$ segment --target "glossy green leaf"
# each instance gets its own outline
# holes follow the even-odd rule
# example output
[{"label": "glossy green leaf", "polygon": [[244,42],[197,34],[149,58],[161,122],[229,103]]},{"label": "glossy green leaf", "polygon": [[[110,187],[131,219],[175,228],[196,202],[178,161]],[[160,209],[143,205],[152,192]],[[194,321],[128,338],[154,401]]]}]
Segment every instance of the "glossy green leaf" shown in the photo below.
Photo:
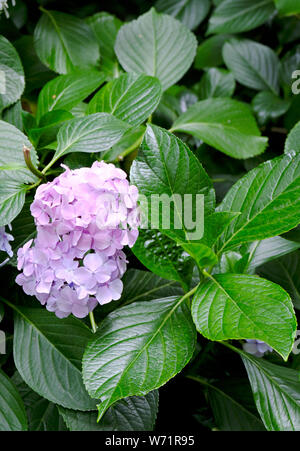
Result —
[{"label": "glossy green leaf", "polygon": [[138,238],[132,250],[134,254],[140,261],[143,265],[155,274],[163,278],[176,281],[187,287],[192,274],[193,262],[188,254],[170,238],[166,236],[159,231],[153,230],[146,230],[140,229]]},{"label": "glossy green leaf", "polygon": [[299,372],[293,369],[287,368],[273,364],[265,360],[256,358],[246,353],[242,353],[242,359],[247,371],[254,396],[255,403],[262,419],[267,429],[271,431],[300,431],[300,407]]},{"label": "glossy green leaf", "polygon": [[267,138],[260,136],[260,132],[252,115],[248,107],[244,104],[235,100],[224,98],[211,98],[197,103],[193,105],[173,123],[172,131],[179,131],[189,133],[213,147],[234,158],[242,159],[249,158],[264,152],[267,144]]},{"label": "glossy green leaf", "polygon": [[300,13],[300,6],[298,0],[275,0],[275,4],[280,14],[287,15],[297,14]]},{"label": "glossy green leaf", "polygon": [[67,75],[62,75],[57,77],[46,84],[41,91],[38,98],[37,121],[38,123],[42,116],[51,111],[56,110],[70,110],[96,90],[105,80],[105,76],[103,73],[92,70],[87,71],[80,71]]},{"label": "glossy green leaf", "polygon": [[223,69],[210,68],[202,77],[200,82],[194,88],[198,94],[200,99],[202,100],[213,97],[231,97],[235,89],[235,82],[233,74]]},{"label": "glossy green leaf", "polygon": [[220,341],[230,339],[256,339],[266,342],[286,360],[293,346],[297,324],[292,302],[288,294],[278,285],[256,276],[232,274],[219,274],[210,278],[200,285],[195,294],[192,305],[192,315],[198,331],[208,339]]},{"label": "glossy green leaf", "polygon": [[271,48],[257,42],[247,39],[238,39],[234,38],[225,43],[223,50],[223,57],[227,67],[233,72],[235,78],[240,84],[253,89],[261,91],[271,91],[275,94],[279,94],[279,60],[276,54]]},{"label": "glossy green leaf", "polygon": [[144,75],[124,74],[118,78],[107,84],[97,93],[89,103],[88,114],[100,112],[104,112],[112,114],[116,117],[135,126],[142,124],[151,114],[157,107],[161,97],[161,89],[160,82],[156,78]]},{"label": "glossy green leaf", "polygon": [[24,405],[20,396],[15,386],[5,373],[0,370],[0,388],[1,386],[0,395],[0,431],[23,431],[27,430],[27,420]]},{"label": "glossy green leaf", "polygon": [[275,119],[285,114],[289,108],[291,103],[290,100],[286,100],[281,98],[277,96],[273,93],[269,91],[262,91],[255,96],[252,101],[253,110],[257,115],[259,122],[263,124],[270,119]]},{"label": "glossy green leaf", "polygon": [[300,252],[294,252],[289,254],[275,260],[267,263],[262,266],[258,269],[259,274],[280,285],[289,293],[294,303],[295,308],[300,309],[300,281],[299,277],[300,265]]},{"label": "glossy green leaf", "polygon": [[209,24],[208,33],[237,33],[251,30],[265,23],[274,14],[275,9],[273,0],[223,0],[210,17]]},{"label": "glossy green leaf", "polygon": [[52,70],[61,74],[65,74],[73,71],[77,68],[85,68],[97,66],[100,56],[98,44],[91,29],[82,19],[59,11],[50,11],[42,9],[43,14],[37,24],[34,33],[34,41],[35,49],[41,61]]},{"label": "glossy green leaf", "polygon": [[209,38],[205,40],[198,46],[195,61],[195,68],[200,69],[204,69],[210,67],[215,67],[223,64],[222,48],[225,42],[233,36],[226,34],[221,34]]},{"label": "glossy green leaf", "polygon": [[23,130],[22,105],[20,100],[14,104],[4,110],[2,114],[2,119],[7,122],[13,125],[17,128],[22,131]]},{"label": "glossy green leaf", "polygon": [[249,253],[247,268],[247,272],[253,273],[256,268],[268,262],[294,251],[300,247],[300,243],[294,242],[283,238],[279,236],[276,237],[268,238],[264,240],[256,241],[250,244],[248,251]]},{"label": "glossy green leaf", "polygon": [[148,301],[154,299],[178,295],[183,294],[181,286],[176,282],[164,279],[148,271],[144,271],[133,269],[129,269],[125,274],[122,280],[124,287],[121,299],[121,303],[126,305],[137,301]]},{"label": "glossy green leaf", "polygon": [[65,155],[72,152],[83,152],[94,153],[104,151],[110,148],[120,140],[125,132],[129,127],[129,125],[109,114],[105,113],[96,113],[83,118],[77,118],[69,121],[60,128],[57,138],[57,149],[54,157],[56,160]]},{"label": "glossy green leaf", "polygon": [[98,406],[100,420],[108,408],[115,402],[126,397],[136,395],[144,395],[165,383],[183,369],[190,359],[193,353],[195,344],[195,330],[191,319],[189,310],[185,302],[185,297],[169,297],[146,302],[136,302],[111,313],[101,324],[93,341],[90,342],[85,352],[83,360],[83,376],[85,384],[91,396],[102,401]]},{"label": "glossy green leaf", "polygon": [[[197,43],[195,36],[183,25],[175,19],[165,14],[159,14],[152,8],[151,10],[134,21],[124,25],[120,29],[116,39],[115,50],[120,63],[127,72],[140,73],[144,73],[158,78],[160,81],[164,90],[177,82],[185,73],[191,65],[195,56]],[[173,42],[180,42],[180,46],[175,46]]]},{"label": "glossy green leaf", "polygon": [[81,359],[85,348],[92,335],[89,329],[79,320],[72,317],[64,319],[58,319],[54,314],[38,308],[33,309],[20,307],[14,307],[16,311],[14,338],[14,358],[15,364],[22,378],[31,389],[50,401],[71,409],[90,410],[95,409],[95,403],[88,395],[83,385],[81,371]]},{"label": "glossy green leaf", "polygon": [[14,181],[7,180],[1,177],[1,170],[0,173],[0,178],[1,182],[0,187],[0,227],[9,224],[21,211],[25,202],[26,186]]},{"label": "glossy green leaf", "polygon": [[94,14],[93,16],[87,18],[87,22],[90,27],[94,33],[101,50],[101,70],[113,77],[118,73],[118,64],[116,56],[114,50],[114,46],[117,34],[122,24],[120,20],[114,16],[108,13],[104,12]]},{"label": "glossy green leaf", "polygon": [[204,20],[208,13],[210,8],[210,0],[158,0],[155,4],[156,10],[172,16],[181,21],[187,27],[192,30],[194,29]]},{"label": "glossy green leaf", "polygon": [[158,408],[158,391],[152,391],[144,397],[140,397],[134,396],[120,400],[107,411],[99,423],[97,423],[97,416],[96,412],[82,412],[66,409],[60,407],[59,410],[63,416],[68,427],[72,431],[152,431],[154,427]]},{"label": "glossy green leaf", "polygon": [[4,36],[0,36],[0,113],[5,108],[13,104],[20,99],[25,87],[24,73],[21,61],[17,52],[13,46]]},{"label": "glossy green leaf", "polygon": [[240,211],[241,213],[237,218],[233,220],[222,236],[218,247],[225,251],[234,248],[239,244],[271,237],[288,231],[297,226],[300,221],[300,156],[285,155],[266,162],[250,171],[236,183],[231,188],[218,208],[221,211]]}]

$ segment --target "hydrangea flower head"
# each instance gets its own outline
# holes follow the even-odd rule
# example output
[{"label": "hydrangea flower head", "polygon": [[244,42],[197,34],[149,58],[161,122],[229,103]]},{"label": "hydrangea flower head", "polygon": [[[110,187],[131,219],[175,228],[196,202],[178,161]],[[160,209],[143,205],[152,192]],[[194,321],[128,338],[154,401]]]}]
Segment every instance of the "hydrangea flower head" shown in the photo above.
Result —
[{"label": "hydrangea flower head", "polygon": [[[12,248],[10,244],[11,243],[9,242],[14,240],[14,237],[10,234],[5,231],[5,227],[0,227],[0,251],[7,253],[10,258],[14,255],[13,254]],[[10,259],[8,258],[1,263],[0,262],[0,267],[7,263],[7,261]],[[9,228],[11,231],[11,227],[9,224]]]},{"label": "hydrangea flower head", "polygon": [[126,256],[122,250],[125,245],[133,246],[138,236],[139,216],[137,203],[138,191],[136,187],[129,184],[124,171],[104,162],[95,162],[92,167],[72,170],[65,166],[65,172],[51,182],[42,185],[37,189],[34,201],[30,208],[37,227],[37,238],[28,242],[18,252],[18,269],[23,271],[16,280],[23,288],[26,294],[36,296],[41,304],[61,318],[71,314],[83,318],[99,304],[104,304],[120,298],[123,287],[121,278],[126,270]]},{"label": "hydrangea flower head", "polygon": [[263,355],[267,352],[272,352],[273,348],[268,345],[264,342],[259,340],[249,339],[247,339],[243,346],[244,351],[245,351],[257,357],[263,357]]}]

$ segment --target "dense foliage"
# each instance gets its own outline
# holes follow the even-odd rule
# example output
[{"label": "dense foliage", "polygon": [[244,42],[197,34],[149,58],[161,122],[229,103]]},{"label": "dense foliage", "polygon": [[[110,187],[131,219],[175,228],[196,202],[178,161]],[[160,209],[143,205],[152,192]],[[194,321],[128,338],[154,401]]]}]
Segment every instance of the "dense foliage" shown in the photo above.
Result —
[{"label": "dense foliage", "polygon": [[[173,0],[110,2],[104,7],[95,1],[11,0],[0,2],[0,258],[1,265],[0,330],[0,430],[179,430],[300,431],[300,342],[297,328],[300,300],[300,0]],[[204,216],[204,234],[192,240],[186,227],[140,227],[137,239],[135,205],[138,191],[145,202],[157,195],[202,195],[201,211]],[[114,216],[106,218],[106,204],[94,195],[99,191],[125,197]],[[96,207],[102,211],[100,233],[96,227]],[[151,211],[160,219],[159,203]]]}]

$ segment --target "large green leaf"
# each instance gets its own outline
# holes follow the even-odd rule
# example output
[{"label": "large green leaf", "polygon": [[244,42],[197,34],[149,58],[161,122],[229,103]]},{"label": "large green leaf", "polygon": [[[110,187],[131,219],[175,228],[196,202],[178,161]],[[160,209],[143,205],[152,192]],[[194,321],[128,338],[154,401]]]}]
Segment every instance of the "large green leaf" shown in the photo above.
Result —
[{"label": "large green leaf", "polygon": [[230,339],[257,339],[265,342],[278,352],[284,359],[288,358],[293,346],[297,324],[292,302],[289,296],[280,286],[261,278],[257,276],[233,274],[219,274],[213,277],[211,276],[199,286],[193,299],[192,308],[192,315],[198,331],[208,339],[220,341]]},{"label": "large green leaf", "polygon": [[185,132],[193,135],[215,148],[234,158],[242,159],[252,157],[261,153],[265,150],[267,143],[267,138],[260,136],[260,132],[252,115],[248,107],[244,104],[235,100],[224,98],[211,98],[197,103],[193,105],[175,121],[171,130]]},{"label": "large green leaf", "polygon": [[256,358],[244,352],[240,351],[242,355],[242,359],[246,368],[254,396],[255,403],[266,428],[272,431],[300,431],[300,390],[299,371],[273,364],[265,360]]},{"label": "large green leaf", "polygon": [[23,431],[27,430],[27,421],[26,414],[23,402],[15,386],[5,373],[0,370],[0,388],[1,386],[0,395],[0,431]]},{"label": "large green leaf", "polygon": [[279,60],[275,52],[269,47],[254,41],[246,39],[238,39],[234,38],[225,43],[223,49],[223,57],[227,66],[233,73],[237,81],[243,85],[251,88],[257,90],[267,91],[271,90],[275,94],[279,94],[279,71],[280,65]]},{"label": "large green leaf", "polygon": [[65,74],[73,71],[77,68],[92,67],[97,65],[100,57],[98,44],[91,29],[82,19],[62,12],[54,11],[50,11],[42,9],[43,14],[37,24],[34,33],[34,43],[36,51],[41,61],[52,70],[61,74]]},{"label": "large green leaf", "polygon": [[300,220],[300,156],[285,155],[266,162],[252,170],[238,181],[229,191],[219,207],[219,211],[239,211],[242,213],[228,226],[219,243],[220,250],[231,249],[242,243],[271,237],[286,232],[299,224]]},{"label": "large green leaf", "polygon": [[73,152],[82,152],[95,153],[110,149],[115,144],[120,140],[125,132],[129,127],[129,125],[110,114],[104,113],[95,113],[83,118],[76,118],[67,122],[61,127],[57,136],[57,148],[54,157],[55,161],[64,155]]},{"label": "large green leaf", "polygon": [[210,8],[210,0],[158,0],[155,4],[156,10],[172,16],[179,20],[190,29],[192,30],[195,28],[204,20],[208,13]]},{"label": "large green leaf", "polygon": [[93,98],[89,103],[88,114],[100,112],[110,113],[118,118],[135,126],[142,124],[151,114],[157,107],[161,97],[161,88],[159,80],[153,77],[144,75],[124,74],[118,78],[105,85]]},{"label": "large green leaf", "polygon": [[106,412],[101,421],[97,424],[97,416],[96,412],[82,412],[66,409],[60,407],[59,410],[64,418],[66,423],[71,431],[152,431],[154,427],[158,408],[158,391],[152,391],[144,397],[133,396],[119,401]]},{"label": "large green leaf", "polygon": [[101,50],[101,69],[106,73],[111,76],[115,76],[118,72],[118,64],[116,56],[114,50],[114,46],[116,38],[118,31],[122,24],[122,23],[119,19],[108,13],[104,12],[101,12],[87,18],[87,22],[94,33]]},{"label": "large green leaf", "polygon": [[41,118],[44,115],[48,112],[55,110],[70,110],[96,90],[105,80],[105,76],[103,73],[93,70],[87,71],[78,71],[68,75],[62,75],[57,77],[46,84],[40,92],[38,100],[38,107],[36,117],[38,123]]},{"label": "large green leaf", "polygon": [[299,1],[297,0],[275,0],[275,4],[280,14],[287,15],[297,14],[300,13],[300,8]]},{"label": "large green leaf", "polygon": [[14,358],[15,364],[22,378],[30,388],[48,400],[65,407],[77,410],[95,410],[95,403],[88,395],[83,385],[81,371],[81,359],[87,343],[92,337],[90,330],[80,321],[72,317],[64,319],[58,319],[54,314],[38,308],[26,308],[13,306],[16,311],[14,337]]},{"label": "large green leaf", "polygon": [[[145,73],[152,76],[157,77],[160,81],[164,90],[177,82],[185,73],[190,67],[195,56],[197,43],[195,36],[183,25],[175,19],[165,14],[157,14],[154,8],[134,21],[121,27],[117,36],[115,47],[116,54],[121,64],[127,72],[140,73]],[[180,42],[180,46],[174,44],[174,42]]]},{"label": "large green leaf", "polygon": [[4,37],[0,35],[0,111],[16,102],[21,96],[24,90],[25,84],[23,67],[17,52],[11,43]]},{"label": "large green leaf", "polygon": [[195,329],[191,320],[189,309],[185,301],[185,297],[169,297],[146,302],[137,302],[117,310],[109,315],[101,324],[94,340],[89,343],[85,352],[83,360],[83,376],[85,384],[91,396],[102,401],[98,406],[100,420],[108,408],[115,402],[126,397],[136,395],[144,395],[165,383],[183,369],[190,359],[193,353],[195,344]]},{"label": "large green leaf", "polygon": [[25,202],[26,186],[14,181],[7,180],[1,177],[1,171],[0,174],[0,227],[9,224],[21,211]]},{"label": "large green leaf", "polygon": [[274,13],[275,9],[273,0],[223,0],[210,17],[209,24],[208,33],[237,33],[251,30],[265,23]]},{"label": "large green leaf", "polygon": [[290,295],[293,301],[296,308],[300,310],[300,280],[299,276],[300,268],[300,252],[294,252],[273,261],[265,264],[258,269],[259,274],[267,278],[272,281],[281,285]]},{"label": "large green leaf", "polygon": [[294,153],[300,153],[300,122],[298,122],[293,128],[290,132],[286,140],[285,145],[284,151],[288,154],[289,153],[293,154]]}]

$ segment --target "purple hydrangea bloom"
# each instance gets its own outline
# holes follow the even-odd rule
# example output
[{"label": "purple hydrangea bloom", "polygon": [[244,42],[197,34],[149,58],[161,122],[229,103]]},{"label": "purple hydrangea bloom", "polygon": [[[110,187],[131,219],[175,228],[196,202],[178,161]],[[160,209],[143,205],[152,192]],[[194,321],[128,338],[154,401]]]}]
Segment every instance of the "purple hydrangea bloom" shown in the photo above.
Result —
[{"label": "purple hydrangea bloom", "polygon": [[[5,231],[5,227],[0,227],[0,251],[5,251],[3,252],[7,253],[10,258],[14,255],[13,254],[11,246],[9,242],[14,240],[14,237],[10,234]],[[4,264],[9,260],[7,258],[5,261],[0,264],[0,266]],[[9,227],[11,231],[11,227],[9,225]]]},{"label": "purple hydrangea bloom", "polygon": [[243,346],[244,351],[245,351],[257,357],[263,357],[263,355],[267,352],[272,352],[274,348],[272,348],[264,342],[259,340],[249,339],[247,339]]},{"label": "purple hydrangea bloom", "polygon": [[37,227],[37,238],[28,242],[18,252],[18,269],[23,271],[17,277],[16,281],[28,295],[35,295],[41,304],[61,318],[66,317],[71,314],[80,318],[84,317],[99,304],[104,304],[120,298],[123,287],[121,278],[126,270],[126,256],[122,250],[125,245],[133,246],[138,236],[139,214],[137,205],[138,191],[136,187],[129,184],[124,171],[104,162],[95,162],[92,167],[72,170],[65,166],[65,172],[51,182],[42,185],[37,189],[34,201],[30,207]]}]

